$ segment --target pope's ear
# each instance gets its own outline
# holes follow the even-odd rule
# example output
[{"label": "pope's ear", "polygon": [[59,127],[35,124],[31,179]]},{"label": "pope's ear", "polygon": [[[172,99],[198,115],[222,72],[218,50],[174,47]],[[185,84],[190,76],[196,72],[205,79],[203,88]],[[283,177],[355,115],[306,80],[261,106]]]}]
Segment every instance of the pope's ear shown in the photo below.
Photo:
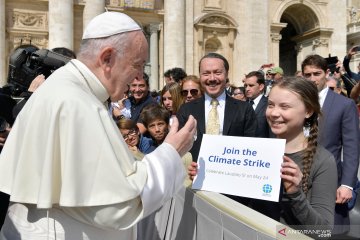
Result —
[{"label": "pope's ear", "polygon": [[109,67],[111,66],[114,59],[115,54],[116,56],[116,52],[113,48],[107,47],[100,52],[99,57],[99,64],[103,67]]}]

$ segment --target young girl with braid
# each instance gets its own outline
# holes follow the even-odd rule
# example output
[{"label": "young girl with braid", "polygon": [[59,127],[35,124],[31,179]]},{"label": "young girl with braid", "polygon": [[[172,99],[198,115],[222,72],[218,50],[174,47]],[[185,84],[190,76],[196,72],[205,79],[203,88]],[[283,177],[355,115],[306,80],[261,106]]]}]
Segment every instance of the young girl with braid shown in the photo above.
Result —
[{"label": "young girl with braid", "polygon": [[285,78],[284,80],[274,85],[269,94],[266,116],[272,131],[278,138],[286,139],[285,156],[280,170],[283,188],[283,194],[280,202],[281,216],[281,221],[289,225],[307,225],[307,229],[311,228],[316,229],[321,226],[326,229],[331,229],[333,226],[337,184],[337,170],[335,160],[332,154],[323,147],[317,144],[318,130],[318,118],[320,114],[320,108],[317,87],[311,82],[301,78]]},{"label": "young girl with braid", "polygon": [[[286,139],[285,155],[283,161],[280,171],[280,175],[282,180],[282,192],[279,203],[267,202],[265,210],[270,210],[277,212],[270,217],[276,216],[282,222],[295,228],[312,230],[323,229],[329,230],[333,228],[337,181],[337,173],[335,161],[333,155],[324,148],[317,144],[318,126],[318,118],[320,114],[320,109],[318,93],[316,86],[311,82],[301,78],[286,78],[272,87],[269,95],[266,113],[267,120],[273,133],[279,138]],[[196,175],[197,164],[193,163],[187,170],[191,179]]]}]

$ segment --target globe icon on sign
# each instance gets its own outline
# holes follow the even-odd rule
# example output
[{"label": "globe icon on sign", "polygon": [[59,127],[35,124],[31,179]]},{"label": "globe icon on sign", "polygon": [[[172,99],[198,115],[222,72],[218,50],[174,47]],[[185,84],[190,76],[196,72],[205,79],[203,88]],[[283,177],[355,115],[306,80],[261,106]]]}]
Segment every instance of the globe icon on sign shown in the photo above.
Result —
[{"label": "globe icon on sign", "polygon": [[264,187],[262,189],[264,193],[271,193],[272,189],[272,186],[270,184],[266,184],[262,186]]}]

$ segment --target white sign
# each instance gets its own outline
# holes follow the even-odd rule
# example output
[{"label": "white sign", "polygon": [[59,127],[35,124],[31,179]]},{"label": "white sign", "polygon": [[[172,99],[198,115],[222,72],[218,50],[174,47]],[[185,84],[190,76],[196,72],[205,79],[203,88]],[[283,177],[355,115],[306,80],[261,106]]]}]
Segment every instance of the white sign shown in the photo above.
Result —
[{"label": "white sign", "polygon": [[281,163],[283,162],[283,157],[285,149],[285,139],[238,137],[204,134],[198,159],[198,173],[193,183],[192,188],[252,198],[267,200],[277,202],[279,201],[279,194],[281,181],[280,174]]}]

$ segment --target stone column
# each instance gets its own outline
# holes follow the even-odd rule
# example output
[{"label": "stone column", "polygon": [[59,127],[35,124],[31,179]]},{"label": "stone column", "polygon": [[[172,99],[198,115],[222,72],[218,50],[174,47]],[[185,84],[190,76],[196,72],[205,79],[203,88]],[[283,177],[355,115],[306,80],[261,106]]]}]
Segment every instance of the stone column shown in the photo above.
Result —
[{"label": "stone column", "polygon": [[297,57],[296,58],[297,65],[296,69],[299,70],[301,70],[301,66],[302,60],[306,57],[302,56],[304,55],[303,52],[303,44],[301,43],[297,43],[296,46]]},{"label": "stone column", "polygon": [[158,48],[158,38],[159,24],[150,24],[148,30],[149,28],[150,36],[150,60],[151,68],[150,87],[152,91],[154,89],[159,90],[159,67]]},{"label": "stone column", "polygon": [[72,50],[73,48],[73,38],[74,40],[73,31],[74,22],[73,17],[73,0],[49,0],[49,15],[48,13],[49,21],[49,49],[57,47],[64,47],[68,48]]},{"label": "stone column", "polygon": [[83,29],[85,29],[85,28],[91,19],[105,11],[105,0],[86,0],[86,3],[84,8],[83,17]]},{"label": "stone column", "polygon": [[185,0],[165,0],[164,3],[164,59],[164,72],[170,68],[176,67],[185,68]]},{"label": "stone column", "polygon": [[282,37],[280,33],[281,30],[287,26],[287,23],[273,23],[270,28],[271,30],[270,36],[271,38],[271,62],[275,64],[275,66],[279,66],[280,59],[279,55],[280,55],[279,51],[280,49],[279,44]]},{"label": "stone column", "polygon": [[7,80],[6,66],[7,62],[6,56],[6,36],[5,31],[6,27],[5,14],[5,0],[0,0],[0,57],[0,87],[1,87],[6,84]]}]

